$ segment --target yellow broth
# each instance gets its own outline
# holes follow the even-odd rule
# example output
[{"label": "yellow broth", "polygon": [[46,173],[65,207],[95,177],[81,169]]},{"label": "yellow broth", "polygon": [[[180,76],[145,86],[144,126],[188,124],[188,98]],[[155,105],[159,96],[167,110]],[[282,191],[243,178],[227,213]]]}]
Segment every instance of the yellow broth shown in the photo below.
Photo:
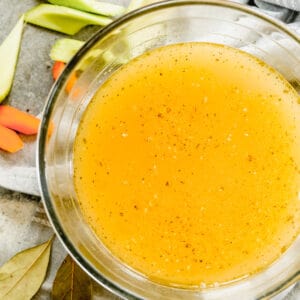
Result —
[{"label": "yellow broth", "polygon": [[153,280],[166,284],[193,285],[223,283],[257,272],[274,262],[292,242],[300,231],[300,178],[299,169],[300,161],[299,130],[300,122],[299,97],[282,76],[261,61],[241,51],[220,45],[204,43],[185,43],[160,48],[144,54],[116,71],[99,89],[85,112],[79,127],[74,148],[74,180],[77,194],[83,214],[99,238],[113,254],[129,266]]}]

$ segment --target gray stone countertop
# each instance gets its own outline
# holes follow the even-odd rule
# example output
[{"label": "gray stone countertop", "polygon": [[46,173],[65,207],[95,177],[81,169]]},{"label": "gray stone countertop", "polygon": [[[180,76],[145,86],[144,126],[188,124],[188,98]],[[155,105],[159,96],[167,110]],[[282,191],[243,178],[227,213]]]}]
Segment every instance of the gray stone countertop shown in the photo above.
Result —
[{"label": "gray stone countertop", "polygon": [[[64,35],[28,25],[24,31],[22,46],[15,79],[12,90],[8,98],[5,102],[34,114],[40,113],[45,103],[48,94],[53,82],[51,74],[52,63],[49,54],[52,45],[57,38],[64,37]],[[12,256],[22,250],[46,241],[49,237],[53,235],[53,230],[48,224],[44,214],[42,206],[38,197],[30,196],[10,191],[0,188],[0,266]],[[14,26],[20,15],[31,7],[40,3],[39,1],[31,0],[0,0],[0,43]],[[46,280],[38,293],[33,299],[50,299],[50,292],[55,274],[66,253],[59,241],[55,238],[52,252],[51,261]],[[117,298],[94,283],[94,299],[117,299]],[[89,27],[75,36],[75,38],[85,40],[98,29],[95,27]],[[284,298],[290,300],[300,299],[300,287],[294,289]],[[34,158],[28,156],[28,160],[34,165]],[[18,155],[14,158],[16,165],[18,162]],[[5,156],[2,152],[1,156],[5,158]],[[128,1],[124,0],[123,5]]]}]

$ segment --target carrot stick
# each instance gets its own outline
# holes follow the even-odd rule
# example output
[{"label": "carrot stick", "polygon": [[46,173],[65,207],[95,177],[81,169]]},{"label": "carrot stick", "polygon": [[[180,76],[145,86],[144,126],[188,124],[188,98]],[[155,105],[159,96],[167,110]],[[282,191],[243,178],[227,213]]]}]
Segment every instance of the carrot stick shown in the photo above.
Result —
[{"label": "carrot stick", "polygon": [[64,69],[66,64],[63,62],[59,61],[55,61],[55,63],[53,65],[52,71],[52,75],[54,80],[57,80],[60,75]]},{"label": "carrot stick", "polygon": [[47,134],[49,138],[50,138],[54,130],[54,126],[55,128],[53,121],[50,121],[48,128],[48,130]]},{"label": "carrot stick", "polygon": [[72,73],[69,78],[66,84],[66,85],[65,89],[68,94],[70,93],[73,87],[76,82],[77,79],[76,72],[72,72]]},{"label": "carrot stick", "polygon": [[22,149],[23,147],[23,142],[16,132],[1,125],[0,126],[0,148],[8,152],[13,153],[14,153]]},{"label": "carrot stick", "polygon": [[6,105],[0,105],[0,125],[2,125],[8,128],[12,129],[21,133],[29,135],[36,134],[38,131],[40,120],[34,116],[10,106]]}]

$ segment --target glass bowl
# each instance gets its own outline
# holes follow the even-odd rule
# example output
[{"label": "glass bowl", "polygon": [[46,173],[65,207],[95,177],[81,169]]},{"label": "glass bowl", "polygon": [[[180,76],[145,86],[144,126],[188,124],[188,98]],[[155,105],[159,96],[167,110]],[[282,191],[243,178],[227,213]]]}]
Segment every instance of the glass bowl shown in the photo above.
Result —
[{"label": "glass bowl", "polygon": [[[221,285],[216,283],[211,287],[202,286],[189,288],[162,285],[152,281],[127,266],[112,255],[95,235],[82,216],[74,188],[72,158],[74,137],[82,115],[95,92],[108,77],[125,63],[148,50],[166,45],[185,42],[198,41],[218,43],[241,49],[259,58],[276,69],[300,92],[300,40],[282,24],[252,9],[231,2],[214,0],[215,1],[170,1],[157,3],[132,12],[116,20],[95,34],[80,50],[66,67],[64,71],[51,90],[44,112],[38,143],[38,167],[40,186],[45,207],[49,218],[57,235],[75,260],[94,280],[122,298],[136,299],[267,299],[277,294],[297,281],[300,277],[300,239],[298,238],[278,260],[266,269],[254,275]],[[48,135],[50,127],[52,134]]]}]

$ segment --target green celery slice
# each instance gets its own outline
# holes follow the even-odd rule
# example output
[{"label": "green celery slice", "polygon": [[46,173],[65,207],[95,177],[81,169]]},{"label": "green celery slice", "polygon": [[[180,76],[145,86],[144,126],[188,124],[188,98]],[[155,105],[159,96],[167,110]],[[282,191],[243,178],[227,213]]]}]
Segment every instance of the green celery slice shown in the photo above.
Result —
[{"label": "green celery slice", "polygon": [[104,26],[110,23],[111,19],[107,17],[97,15],[79,11],[78,10],[66,7],[48,4],[41,4],[28,11],[25,15],[25,21],[32,24],[47,28],[53,30],[72,35],[76,33],[84,27],[88,25],[99,25]]},{"label": "green celery slice", "polygon": [[[60,61],[66,63],[68,63],[81,47],[82,47],[85,42],[77,40],[68,38],[63,38],[57,40],[52,47],[50,53],[50,58],[54,61]],[[118,54],[111,51],[113,50],[105,51],[101,49],[93,49],[85,59],[81,63],[79,69],[84,70],[87,65],[94,59],[101,55],[103,59],[103,62],[108,61],[114,61],[115,63],[122,64],[126,63],[128,60],[122,56],[122,53]]]},{"label": "green celery slice", "polygon": [[10,92],[12,85],[19,54],[24,24],[24,16],[22,16],[17,23],[13,29],[0,46],[0,102],[2,102]]},{"label": "green celery slice", "polygon": [[[76,53],[82,46],[84,42],[72,39],[64,38],[56,41],[52,47],[50,52],[50,56],[53,61],[60,61],[68,63]],[[79,69],[84,70],[87,65],[89,64],[90,60],[95,58],[100,55],[102,55],[103,61],[114,61],[115,63],[124,64],[128,62],[128,58],[124,57],[124,53],[117,53],[113,50],[104,52],[100,49],[95,49],[91,51],[89,56],[85,58],[83,62],[80,65]],[[97,1],[77,0],[47,0],[51,3],[61,5],[68,6],[80,9],[84,9],[80,5],[84,3],[86,4],[93,2],[101,3]],[[152,3],[159,0],[132,0],[129,5],[126,11],[129,11],[139,7],[145,5]],[[124,41],[126,46],[127,42],[128,41]]]},{"label": "green celery slice", "polygon": [[119,5],[106,2],[101,2],[94,0],[48,0],[48,2],[58,5],[65,6],[84,11],[102,15],[114,17],[118,16],[125,12],[125,8],[124,7]]},{"label": "green celery slice", "polygon": [[71,59],[82,46],[83,46],[84,42],[82,41],[77,40],[73,39],[63,38],[62,39],[58,39],[52,47],[50,54],[50,58],[54,61],[61,61],[67,63],[71,60]]}]

